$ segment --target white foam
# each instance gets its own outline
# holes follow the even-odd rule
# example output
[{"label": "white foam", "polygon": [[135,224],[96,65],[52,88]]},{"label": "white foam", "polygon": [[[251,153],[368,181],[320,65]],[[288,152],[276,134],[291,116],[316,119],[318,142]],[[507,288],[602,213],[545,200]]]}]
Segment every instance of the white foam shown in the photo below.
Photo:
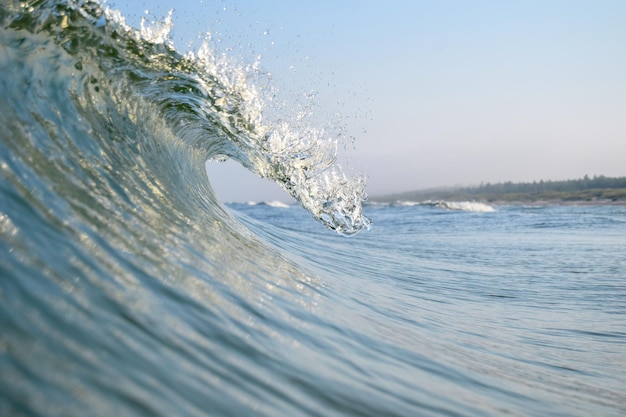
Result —
[{"label": "white foam", "polygon": [[291,207],[287,204],[277,200],[273,200],[275,201],[267,201],[262,203],[265,204],[265,205],[276,208],[287,208]]},{"label": "white foam", "polygon": [[172,45],[170,37],[170,32],[173,27],[172,18],[173,9],[171,9],[162,21],[150,21],[143,17],[141,19],[141,24],[140,33],[142,38],[147,41],[157,44],[167,44]]},{"label": "white foam", "polygon": [[494,212],[495,208],[489,205],[483,203],[477,202],[466,201],[460,202],[450,202],[442,201],[435,204],[438,207],[451,210],[455,210],[471,212],[480,212],[484,213],[489,212]]}]

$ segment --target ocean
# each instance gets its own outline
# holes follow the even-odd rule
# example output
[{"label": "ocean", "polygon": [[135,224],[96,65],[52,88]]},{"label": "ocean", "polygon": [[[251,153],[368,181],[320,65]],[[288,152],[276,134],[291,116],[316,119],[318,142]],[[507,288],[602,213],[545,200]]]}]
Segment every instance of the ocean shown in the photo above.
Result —
[{"label": "ocean", "polygon": [[[257,66],[237,64],[205,45],[194,53],[179,53],[161,32],[129,28],[120,13],[94,1],[0,1],[0,416],[624,416],[626,407],[626,207],[619,205],[490,205],[474,202],[402,202],[379,204],[366,200],[364,177],[346,175],[337,160],[337,142],[322,128],[267,115],[273,112],[257,82]],[[224,203],[212,189],[204,168],[205,161],[231,158],[258,176],[277,182],[297,203],[260,202]]]}]

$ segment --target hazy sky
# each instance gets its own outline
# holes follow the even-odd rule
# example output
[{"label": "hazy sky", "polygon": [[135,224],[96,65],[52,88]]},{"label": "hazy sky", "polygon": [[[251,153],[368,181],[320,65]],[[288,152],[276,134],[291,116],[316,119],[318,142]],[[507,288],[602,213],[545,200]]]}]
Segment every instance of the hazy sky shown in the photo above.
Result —
[{"label": "hazy sky", "polygon": [[[208,32],[234,55],[262,56],[261,65],[273,74],[272,83],[286,94],[299,98],[315,90],[314,110],[319,118],[340,121],[355,140],[340,149],[352,170],[366,173],[370,196],[445,185],[473,185],[481,182],[522,181],[576,178],[588,175],[626,176],[626,1],[549,1],[432,1],[233,1],[171,0],[149,1],[126,0],[107,3],[121,10],[133,26],[146,11],[159,18],[174,8],[173,40],[181,51]],[[211,182],[224,201],[287,199],[282,191],[253,182],[240,167],[226,165],[215,171],[215,164],[210,165]]]}]

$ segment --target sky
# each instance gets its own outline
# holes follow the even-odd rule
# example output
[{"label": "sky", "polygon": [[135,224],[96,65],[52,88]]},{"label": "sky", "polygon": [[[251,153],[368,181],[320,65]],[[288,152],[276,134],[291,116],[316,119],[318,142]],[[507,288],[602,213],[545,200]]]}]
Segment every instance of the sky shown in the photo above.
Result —
[{"label": "sky", "polygon": [[[313,93],[313,122],[338,124],[346,139],[338,151],[348,173],[366,174],[368,195],[375,196],[440,186],[475,185],[485,182],[579,179],[585,175],[626,176],[626,2],[622,0],[434,1],[300,1],[116,0],[106,4],[123,12],[130,25],[138,26],[140,17],[163,18],[172,8],[174,25],[171,36],[178,50],[195,49],[209,31],[215,44],[244,61],[261,55],[260,65],[270,73],[275,88],[295,101]],[[290,200],[276,185],[258,179],[235,163],[207,164],[212,186],[224,201]]]}]

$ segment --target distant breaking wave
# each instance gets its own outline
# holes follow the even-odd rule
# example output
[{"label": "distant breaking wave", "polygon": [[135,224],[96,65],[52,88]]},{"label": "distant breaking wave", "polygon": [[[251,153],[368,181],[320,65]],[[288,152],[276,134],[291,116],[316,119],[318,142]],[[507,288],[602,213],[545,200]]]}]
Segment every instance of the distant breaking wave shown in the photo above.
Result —
[{"label": "distant breaking wave", "polygon": [[290,205],[280,201],[274,200],[270,201],[260,201],[262,202],[249,201],[245,204],[249,206],[263,205],[275,208],[288,208],[291,206]]},{"label": "distant breaking wave", "polygon": [[458,202],[436,201],[432,202],[429,201],[422,204],[427,205],[431,205],[440,208],[450,210],[455,210],[473,212],[491,212],[495,211],[495,208],[489,205],[483,203],[477,202],[466,201]]},{"label": "distant breaking wave", "polygon": [[421,202],[400,200],[392,203],[367,203],[373,205],[384,205],[405,206],[410,207],[415,206],[440,208],[446,210],[485,213],[493,212],[496,210],[493,206],[483,203],[471,201],[462,201],[458,202],[450,201],[433,201],[429,200]]}]

